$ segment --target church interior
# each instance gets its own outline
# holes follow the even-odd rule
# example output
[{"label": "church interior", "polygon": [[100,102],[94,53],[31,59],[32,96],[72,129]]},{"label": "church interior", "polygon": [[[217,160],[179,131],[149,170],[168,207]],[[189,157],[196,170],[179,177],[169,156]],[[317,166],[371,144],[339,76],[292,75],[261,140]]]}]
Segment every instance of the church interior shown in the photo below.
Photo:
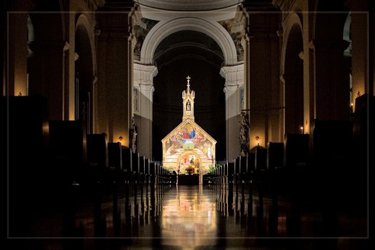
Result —
[{"label": "church interior", "polygon": [[374,1],[367,0],[5,0],[1,1],[0,84],[2,207],[1,231],[9,249],[265,249],[321,249],[346,250],[369,249],[374,207],[373,200],[375,123],[375,38]]}]

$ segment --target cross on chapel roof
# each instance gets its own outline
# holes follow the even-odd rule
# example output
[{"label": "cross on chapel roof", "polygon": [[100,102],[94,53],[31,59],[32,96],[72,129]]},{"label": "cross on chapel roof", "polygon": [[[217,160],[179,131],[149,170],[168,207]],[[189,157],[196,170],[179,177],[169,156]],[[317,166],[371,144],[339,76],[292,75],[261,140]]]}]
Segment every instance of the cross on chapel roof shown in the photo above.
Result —
[{"label": "cross on chapel roof", "polygon": [[187,90],[190,91],[190,81],[191,77],[189,76],[186,77],[187,81]]}]

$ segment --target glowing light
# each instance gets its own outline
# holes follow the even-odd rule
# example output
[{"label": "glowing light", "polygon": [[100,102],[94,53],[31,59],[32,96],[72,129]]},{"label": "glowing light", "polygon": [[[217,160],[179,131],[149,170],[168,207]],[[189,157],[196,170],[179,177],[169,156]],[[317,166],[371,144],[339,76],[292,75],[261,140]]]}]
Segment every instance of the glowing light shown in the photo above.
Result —
[{"label": "glowing light", "polygon": [[211,239],[209,236],[216,235],[217,231],[216,205],[210,196],[194,188],[180,188],[175,198],[167,199],[163,203],[163,211],[161,219],[161,235],[169,245],[176,246],[185,246],[186,248],[193,249],[197,247],[211,245],[215,244],[215,239]]},{"label": "glowing light", "polygon": [[125,141],[123,137],[121,136],[118,137],[118,143],[119,141],[122,146],[125,144]]},{"label": "glowing light", "polygon": [[48,135],[49,133],[49,123],[48,122],[44,122],[42,126],[42,130],[44,135]]},{"label": "glowing light", "polygon": [[299,127],[301,134],[304,134],[304,127],[302,126]]}]

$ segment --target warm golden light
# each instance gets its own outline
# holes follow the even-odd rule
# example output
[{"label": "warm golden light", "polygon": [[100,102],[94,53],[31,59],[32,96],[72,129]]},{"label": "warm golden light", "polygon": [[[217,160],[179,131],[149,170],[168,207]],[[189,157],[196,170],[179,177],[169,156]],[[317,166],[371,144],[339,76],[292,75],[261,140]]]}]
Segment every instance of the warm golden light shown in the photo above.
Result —
[{"label": "warm golden light", "polygon": [[21,88],[24,86],[14,86],[16,87],[14,91],[14,96],[26,96],[27,94],[27,92],[25,88]]},{"label": "warm golden light", "polygon": [[304,128],[305,127],[301,126],[300,126],[299,130],[300,128],[300,133],[303,134],[304,134]]},{"label": "warm golden light", "polygon": [[124,146],[125,145],[125,141],[123,137],[121,136],[118,137],[118,143],[119,141],[121,145]]},{"label": "warm golden light", "polygon": [[42,130],[44,135],[48,135],[49,133],[49,123],[48,122],[44,122],[42,126]]},{"label": "warm golden light", "polygon": [[187,249],[192,249],[199,247],[209,246],[215,244],[215,239],[212,237],[216,236],[217,232],[216,204],[214,200],[202,190],[198,191],[199,187],[187,187],[183,186],[178,188],[175,199],[167,199],[163,206],[163,211],[161,221],[161,235],[165,244],[173,246],[183,247]]},{"label": "warm golden light", "polygon": [[27,79],[25,79],[24,80],[23,75],[18,74],[20,75],[15,75],[14,89],[14,93],[13,91],[14,96],[27,96],[28,94],[28,84]]}]

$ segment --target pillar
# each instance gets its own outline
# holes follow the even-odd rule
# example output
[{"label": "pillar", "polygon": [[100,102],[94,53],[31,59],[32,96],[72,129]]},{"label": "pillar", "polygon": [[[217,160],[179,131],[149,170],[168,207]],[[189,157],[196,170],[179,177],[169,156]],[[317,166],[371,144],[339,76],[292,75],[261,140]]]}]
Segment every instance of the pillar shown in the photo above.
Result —
[{"label": "pillar", "polygon": [[258,145],[266,146],[269,141],[278,142],[282,141],[282,130],[281,126],[283,105],[281,96],[282,92],[282,87],[280,83],[279,63],[280,59],[278,30],[280,21],[280,14],[273,12],[267,13],[249,12],[249,24],[248,31],[249,43],[247,57],[248,62],[249,78],[249,82],[246,83],[249,88],[248,102],[250,113],[249,115],[250,119],[250,149]]},{"label": "pillar", "polygon": [[97,28],[96,32],[97,38],[97,44],[98,72],[94,92],[97,92],[95,113],[97,114],[95,133],[106,133],[108,142],[119,142],[124,146],[129,146],[129,129],[131,118],[131,61],[131,39],[128,25],[130,8],[128,11],[118,12],[103,12],[97,13]]},{"label": "pillar", "polygon": [[9,33],[9,40],[7,45],[9,53],[8,62],[8,87],[7,91],[9,95],[19,96],[20,95],[28,95],[27,60],[28,55],[27,46],[27,13],[17,12],[8,12],[8,21],[9,21],[7,29]]},{"label": "pillar", "polygon": [[[69,48],[69,45],[63,41],[40,41],[36,41],[30,46],[33,54],[30,60],[31,64],[29,82],[29,90],[31,95],[35,94],[47,97],[48,101],[48,112],[50,120],[64,120],[64,106],[65,96],[69,93],[65,93],[65,85],[64,76],[65,72],[64,68],[65,64],[65,56],[66,52]],[[54,63],[50,63],[52,59]]]},{"label": "pillar", "polygon": [[241,104],[244,97],[244,67],[243,63],[238,65],[230,66],[225,66],[221,68],[220,73],[223,78],[225,78],[225,85],[224,89],[226,100],[226,141],[226,158],[230,161],[234,159],[239,155],[240,151],[240,143],[239,138],[240,126],[239,122],[241,110]]},{"label": "pillar", "polygon": [[349,84],[349,75],[345,75],[344,64],[344,58],[343,53],[345,46],[341,37],[340,39],[328,41],[316,40],[314,42],[315,62],[316,80],[315,86],[316,96],[316,118],[322,120],[345,120],[349,118],[350,108],[349,95],[350,97]]},{"label": "pillar", "polygon": [[[315,92],[314,83],[314,60],[313,62],[314,55],[313,46],[310,46],[313,44],[312,40],[312,21],[313,15],[306,10],[302,15],[303,31],[302,29],[303,41],[303,54],[301,55],[303,59],[303,71],[304,75],[303,80],[304,84],[303,90],[304,94],[303,96],[304,104],[303,127],[303,133],[310,135],[314,121],[315,106],[314,105],[314,96]],[[304,9],[307,10],[309,9],[308,2],[304,3]]]},{"label": "pillar", "polygon": [[157,68],[153,65],[145,65],[134,63],[133,66],[133,111],[137,127],[138,127],[138,149],[141,154],[151,159],[152,157],[152,131],[153,99],[154,86],[153,85],[153,79],[158,72]]},{"label": "pillar", "polygon": [[32,1],[18,0],[6,1],[2,4],[3,10],[1,12],[2,23],[1,27],[3,31],[3,36],[0,43],[2,46],[2,51],[0,54],[2,62],[0,67],[2,72],[0,73],[1,79],[1,85],[2,94],[12,95],[16,96],[21,95],[29,95],[27,69],[27,59],[30,54],[27,45],[29,38],[33,37],[32,30],[29,30],[30,26],[30,20],[28,17],[28,12],[32,7]]},{"label": "pillar", "polygon": [[355,106],[355,97],[356,98],[363,95],[363,94],[372,93],[371,88],[372,90],[373,86],[370,87],[369,80],[369,64],[370,60],[369,57],[370,53],[369,48],[369,32],[370,34],[369,25],[369,12],[367,12],[368,7],[366,1],[361,0],[357,1],[351,1],[352,7],[351,20],[352,54],[352,67],[353,99],[352,101]]}]

